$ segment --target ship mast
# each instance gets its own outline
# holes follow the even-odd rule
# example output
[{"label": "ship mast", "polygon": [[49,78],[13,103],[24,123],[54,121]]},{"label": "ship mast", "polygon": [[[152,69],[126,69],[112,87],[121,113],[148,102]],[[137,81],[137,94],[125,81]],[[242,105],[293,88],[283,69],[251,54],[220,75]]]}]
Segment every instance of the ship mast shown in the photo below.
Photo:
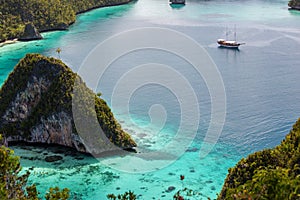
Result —
[{"label": "ship mast", "polygon": [[234,25],[234,40],[237,41],[236,32],[236,25]]},{"label": "ship mast", "polygon": [[226,42],[228,39],[228,29],[226,25],[226,31],[225,29],[226,33],[225,31],[226,37]]}]

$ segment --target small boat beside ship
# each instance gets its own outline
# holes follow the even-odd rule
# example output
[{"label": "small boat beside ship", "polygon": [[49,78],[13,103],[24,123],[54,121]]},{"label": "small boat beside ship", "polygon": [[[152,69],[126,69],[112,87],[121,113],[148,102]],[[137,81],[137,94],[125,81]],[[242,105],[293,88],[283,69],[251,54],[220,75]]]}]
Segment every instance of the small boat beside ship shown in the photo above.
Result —
[{"label": "small boat beside ship", "polygon": [[169,0],[170,4],[185,4],[185,0],[170,0],[170,2]]},{"label": "small boat beside ship", "polygon": [[227,40],[228,35],[228,31],[226,29],[226,39],[218,39],[217,42],[218,43],[220,47],[230,48],[234,48],[235,49],[239,48],[239,46],[244,44],[246,43],[243,43],[237,42],[236,35],[236,29],[235,27],[234,36],[234,40]]}]

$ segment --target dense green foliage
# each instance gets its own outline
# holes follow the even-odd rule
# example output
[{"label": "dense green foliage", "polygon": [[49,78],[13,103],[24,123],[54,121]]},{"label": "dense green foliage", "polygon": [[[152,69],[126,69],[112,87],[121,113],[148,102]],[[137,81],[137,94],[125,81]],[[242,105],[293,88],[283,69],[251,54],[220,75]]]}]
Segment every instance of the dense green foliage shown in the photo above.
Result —
[{"label": "dense green foliage", "polygon": [[300,6],[300,0],[290,0],[288,4],[289,7],[294,8],[298,8],[299,10]]},{"label": "dense green foliage", "polygon": [[108,199],[113,200],[136,200],[137,198],[135,194],[133,193],[135,192],[129,191],[127,192],[126,192],[123,194],[113,195],[115,194],[108,194],[107,197]]},{"label": "dense green foliage", "polygon": [[17,38],[21,36],[23,32],[26,23],[31,23],[40,31],[60,29],[63,29],[74,22],[75,22],[76,14],[82,12],[99,7],[126,3],[130,0],[8,0],[0,0],[0,41],[8,39]]},{"label": "dense green foliage", "polygon": [[[38,193],[35,185],[27,186],[27,181],[30,174],[28,171],[24,174],[20,175],[21,167],[19,157],[15,156],[13,150],[10,149],[2,145],[2,138],[0,134],[0,199],[11,200],[39,200]],[[53,188],[50,188],[49,192],[46,194],[45,198],[48,200],[65,200],[69,198],[69,190],[65,187],[62,191],[57,187]]]},{"label": "dense green foliage", "polygon": [[75,21],[75,13],[70,4],[65,4],[60,0],[12,0],[8,1],[4,0],[0,0],[0,37],[0,41],[2,40],[16,38],[20,37],[22,35],[26,23],[33,23],[37,29],[41,31],[46,30],[56,29],[64,24],[68,25],[69,24]]},{"label": "dense green foliage", "polygon": [[229,173],[225,181],[222,191],[218,198],[219,199],[269,199],[276,200],[289,199],[293,200],[300,199],[300,118],[293,127],[293,128],[283,141],[278,146],[273,149],[269,149],[254,153],[238,162],[234,168],[229,169]]},{"label": "dense green foliage", "polygon": [[[77,78],[82,82],[77,86],[83,98],[95,98],[95,102],[87,110],[91,111],[92,114],[96,113],[98,121],[109,140],[118,146],[126,148],[136,146],[135,142],[131,138],[127,133],[122,130],[120,125],[115,119],[110,109],[107,105],[106,102],[95,94],[89,89],[76,73],[72,72],[71,69],[59,60],[52,58],[48,58],[38,54],[29,54],[19,62],[3,86],[0,91],[0,115],[4,116],[7,110],[16,97],[28,87],[28,83],[38,79],[42,79],[49,84],[48,88],[41,92],[41,97],[33,97],[29,94],[24,94],[29,96],[31,104],[35,104],[32,111],[30,111],[29,116],[21,120],[7,122],[1,117],[0,124],[0,130],[5,136],[14,135],[21,135],[24,137],[30,137],[30,132],[33,126],[37,125],[43,119],[56,113],[64,112],[71,116],[72,116],[72,101],[74,82]],[[78,103],[83,106],[85,106],[85,99]],[[74,133],[76,133],[76,129],[73,121],[72,121]],[[94,139],[96,138],[91,138],[91,142],[99,142]]]},{"label": "dense green foliage", "polygon": [[28,196],[26,194],[23,188],[25,187],[29,174],[30,173],[27,173],[23,175],[18,176],[19,171],[20,173],[21,167],[19,162],[19,158],[13,155],[13,151],[1,145],[0,150],[0,161],[1,159],[0,168],[0,199],[27,199]]},{"label": "dense green foliage", "polygon": [[84,12],[92,9],[101,7],[105,6],[109,6],[122,4],[130,2],[130,0],[60,0],[65,4],[70,4],[72,8],[76,14]]},{"label": "dense green foliage", "polygon": [[70,192],[69,189],[65,188],[61,190],[57,187],[53,188],[50,188],[48,194],[47,192],[45,196],[46,200],[56,200],[54,199],[61,200],[65,200],[69,199],[70,196],[69,193]]}]

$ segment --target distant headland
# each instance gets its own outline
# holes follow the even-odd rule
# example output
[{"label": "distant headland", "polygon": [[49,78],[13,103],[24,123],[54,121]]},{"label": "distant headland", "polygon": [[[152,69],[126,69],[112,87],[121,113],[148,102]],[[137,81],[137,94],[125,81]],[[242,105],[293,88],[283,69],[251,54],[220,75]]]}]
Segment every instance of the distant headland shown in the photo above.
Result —
[{"label": "distant headland", "polygon": [[27,0],[23,1],[13,0],[5,1],[0,4],[0,11],[1,15],[0,22],[0,39],[1,47],[3,45],[12,43],[16,39],[23,41],[42,39],[40,32],[59,30],[65,30],[76,21],[76,15],[96,8],[108,6],[112,6],[124,4],[131,2],[131,0],[60,0],[54,0],[50,1],[44,0],[29,1]]},{"label": "distant headland", "polygon": [[288,5],[290,8],[291,9],[300,10],[300,0],[290,0],[288,4]]}]

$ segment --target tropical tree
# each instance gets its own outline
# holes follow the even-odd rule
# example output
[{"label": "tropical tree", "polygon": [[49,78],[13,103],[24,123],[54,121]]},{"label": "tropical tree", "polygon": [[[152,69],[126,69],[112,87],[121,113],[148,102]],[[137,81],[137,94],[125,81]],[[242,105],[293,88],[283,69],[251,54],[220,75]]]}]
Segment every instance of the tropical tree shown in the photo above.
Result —
[{"label": "tropical tree", "polygon": [[[14,151],[8,148],[3,145],[4,144],[2,136],[0,134],[0,199],[11,200],[39,200],[38,194],[39,194],[37,190],[35,185],[27,186],[27,181],[30,174],[28,171],[20,175],[22,168],[20,164],[19,157],[14,155]],[[69,197],[69,190],[66,188],[60,191],[61,190],[57,187],[49,189],[51,190],[46,194],[45,198],[48,200],[67,200]]]}]

